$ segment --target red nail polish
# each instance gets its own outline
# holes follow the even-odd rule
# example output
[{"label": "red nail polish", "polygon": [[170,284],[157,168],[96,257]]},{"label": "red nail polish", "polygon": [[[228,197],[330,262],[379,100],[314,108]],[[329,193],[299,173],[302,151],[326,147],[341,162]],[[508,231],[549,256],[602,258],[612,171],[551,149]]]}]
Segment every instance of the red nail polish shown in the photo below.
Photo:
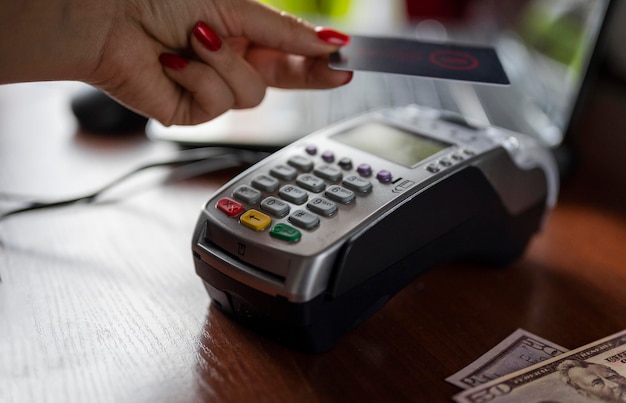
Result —
[{"label": "red nail polish", "polygon": [[322,27],[317,27],[316,31],[318,38],[329,44],[340,46],[345,46],[350,42],[350,38],[348,35],[330,28]]},{"label": "red nail polish", "polygon": [[163,53],[159,56],[159,60],[162,65],[169,68],[177,70],[183,69],[185,67],[189,64],[188,60],[180,56],[173,54],[167,53]]},{"label": "red nail polish", "polygon": [[353,78],[354,72],[351,71],[350,70],[349,75],[342,85],[345,85],[351,82]]},{"label": "red nail polish", "polygon": [[220,38],[203,22],[199,22],[193,29],[193,34],[204,47],[211,51],[216,51],[221,48],[222,42]]}]

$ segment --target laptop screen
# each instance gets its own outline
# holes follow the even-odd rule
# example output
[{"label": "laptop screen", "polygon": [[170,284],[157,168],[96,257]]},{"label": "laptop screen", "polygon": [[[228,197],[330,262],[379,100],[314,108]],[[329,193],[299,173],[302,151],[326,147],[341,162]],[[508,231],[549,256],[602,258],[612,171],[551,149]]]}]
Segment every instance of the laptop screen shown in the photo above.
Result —
[{"label": "laptop screen", "polygon": [[467,2],[474,5],[465,11],[466,16],[460,25],[451,24],[449,29],[443,23],[440,28],[449,41],[473,40],[479,43],[495,47],[511,82],[511,86],[501,88],[473,85],[473,89],[480,103],[470,96],[471,105],[459,105],[468,114],[487,123],[536,136],[547,146],[557,146],[562,142],[571,120],[590,66],[598,40],[608,9],[609,2],[605,0],[532,0],[528,1],[479,1]]},{"label": "laptop screen", "polygon": [[[151,138],[172,141],[191,146],[222,145],[271,150],[281,147],[327,125],[380,107],[401,106],[414,103],[455,112],[473,120],[534,136],[548,147],[558,146],[563,140],[573,116],[602,28],[606,22],[610,0],[450,0],[443,3],[457,3],[463,6],[459,13],[444,16],[433,13],[414,14],[410,4],[427,4],[427,0],[381,1],[345,1],[349,5],[340,16],[324,14],[327,10],[317,10],[320,14],[302,16],[321,24],[328,24],[353,34],[405,37],[428,41],[440,41],[484,45],[494,47],[511,82],[511,86],[497,86],[419,77],[357,71],[350,84],[336,89],[302,91],[270,89],[261,105],[253,109],[231,111],[207,123],[194,126],[163,126],[154,121],[148,122],[147,133]],[[281,1],[280,8],[301,5],[298,1]],[[301,10],[289,10],[298,14]],[[321,5],[327,2],[314,2]]]}]

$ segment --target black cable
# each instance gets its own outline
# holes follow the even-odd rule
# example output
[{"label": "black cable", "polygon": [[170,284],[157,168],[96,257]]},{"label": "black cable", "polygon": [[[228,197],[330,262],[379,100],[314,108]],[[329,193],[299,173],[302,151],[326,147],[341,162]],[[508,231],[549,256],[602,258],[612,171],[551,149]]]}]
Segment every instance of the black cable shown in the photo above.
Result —
[{"label": "black cable", "polygon": [[[41,201],[35,200],[25,201],[21,207],[6,211],[0,214],[0,221],[10,216],[26,212],[37,210],[64,206],[81,203],[91,203],[96,200],[98,196],[132,176],[147,169],[158,167],[180,167],[184,172],[177,179],[181,179],[239,166],[246,164],[252,164],[269,155],[268,153],[250,151],[238,149],[208,147],[187,150],[183,150],[171,158],[142,165],[125,174],[91,193],[78,197],[53,201]],[[22,197],[18,195],[9,193],[0,193],[0,197],[14,200]]]}]

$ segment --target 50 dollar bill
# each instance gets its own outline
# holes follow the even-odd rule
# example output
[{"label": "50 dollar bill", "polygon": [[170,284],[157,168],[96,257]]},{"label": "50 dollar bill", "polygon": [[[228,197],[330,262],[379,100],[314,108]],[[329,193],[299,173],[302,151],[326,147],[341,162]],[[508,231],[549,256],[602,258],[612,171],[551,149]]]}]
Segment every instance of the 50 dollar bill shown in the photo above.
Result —
[{"label": "50 dollar bill", "polygon": [[449,382],[464,389],[477,386],[554,357],[568,351],[567,349],[522,329],[517,329],[513,333],[475,361],[455,374],[445,379]]},{"label": "50 dollar bill", "polygon": [[547,401],[564,402],[619,402],[626,401],[626,331],[623,331],[535,365],[465,391],[455,396],[454,400],[458,402],[487,403],[520,402],[543,402]]}]

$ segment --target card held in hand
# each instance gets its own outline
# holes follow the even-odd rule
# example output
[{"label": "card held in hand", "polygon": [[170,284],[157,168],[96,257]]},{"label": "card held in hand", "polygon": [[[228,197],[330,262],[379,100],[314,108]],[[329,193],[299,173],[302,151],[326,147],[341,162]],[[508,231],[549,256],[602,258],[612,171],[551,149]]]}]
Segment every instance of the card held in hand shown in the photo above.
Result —
[{"label": "card held in hand", "polygon": [[432,43],[403,38],[375,37],[352,35],[349,44],[331,55],[329,62],[331,68],[341,70],[366,71],[410,75],[442,79],[467,81],[486,84],[505,85],[511,84],[494,48],[489,47],[473,46],[445,43]]}]

